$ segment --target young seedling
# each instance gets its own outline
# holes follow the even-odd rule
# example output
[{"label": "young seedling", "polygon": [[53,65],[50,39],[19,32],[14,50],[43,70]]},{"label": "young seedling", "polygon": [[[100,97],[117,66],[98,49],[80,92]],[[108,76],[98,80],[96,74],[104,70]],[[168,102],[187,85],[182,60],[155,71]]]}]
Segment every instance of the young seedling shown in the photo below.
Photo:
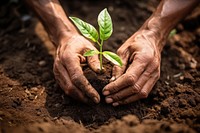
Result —
[{"label": "young seedling", "polygon": [[111,35],[113,31],[113,26],[111,18],[106,8],[100,12],[98,16],[99,34],[97,31],[93,26],[88,23],[87,23],[76,17],[69,17],[73,22],[82,34],[82,35],[91,40],[99,45],[99,51],[97,50],[90,50],[84,53],[84,56],[92,56],[98,54],[100,59],[100,70],[101,72],[103,67],[102,62],[102,56],[103,56],[114,64],[120,66],[122,66],[122,62],[119,56],[116,54],[112,52],[108,51],[103,51],[103,49],[102,49],[104,41],[108,39]]}]

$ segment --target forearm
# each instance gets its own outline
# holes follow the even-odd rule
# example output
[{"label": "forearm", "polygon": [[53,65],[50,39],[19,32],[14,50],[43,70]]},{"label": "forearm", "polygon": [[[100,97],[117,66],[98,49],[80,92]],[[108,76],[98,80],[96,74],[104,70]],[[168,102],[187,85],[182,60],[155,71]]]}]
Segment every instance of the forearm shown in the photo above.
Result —
[{"label": "forearm", "polygon": [[162,0],[156,10],[152,15],[143,25],[140,29],[140,30],[145,32],[146,31],[151,30],[149,31],[153,32],[157,39],[157,41],[156,43],[161,51],[168,37],[168,35],[172,29],[176,26],[178,22],[184,18],[189,13],[199,4],[199,0]]},{"label": "forearm", "polygon": [[76,30],[76,29],[66,16],[66,15],[58,0],[25,0],[25,2],[29,5],[39,18],[43,24],[45,28],[48,33],[51,40],[54,44],[57,47],[62,40],[63,36],[66,36],[63,38],[70,37],[75,34],[79,34],[78,33]]}]

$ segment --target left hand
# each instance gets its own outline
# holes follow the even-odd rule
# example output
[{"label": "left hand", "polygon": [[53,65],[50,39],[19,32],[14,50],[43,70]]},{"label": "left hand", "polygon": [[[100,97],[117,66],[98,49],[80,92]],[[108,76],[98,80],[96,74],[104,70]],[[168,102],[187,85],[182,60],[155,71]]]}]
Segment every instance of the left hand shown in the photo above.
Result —
[{"label": "left hand", "polygon": [[91,42],[90,42],[82,36],[78,34],[73,34],[75,35],[71,35],[71,37],[63,36],[58,46],[57,50],[57,54],[54,63],[54,72],[55,78],[60,86],[64,91],[66,94],[75,99],[81,102],[86,103],[99,103],[100,101],[100,97],[97,91],[92,86],[86,78],[83,73],[83,71],[81,67],[81,63],[87,63],[91,68],[93,70],[96,72],[100,72],[100,64],[98,59],[98,55],[93,56],[91,57],[87,57],[87,58],[83,56],[83,53],[88,50],[96,50],[96,49]]},{"label": "left hand", "polygon": [[157,80],[159,79],[160,75],[160,64],[161,48],[162,50],[160,43],[163,41],[157,41],[161,39],[155,35],[153,31],[149,31],[145,30],[146,31],[139,31],[136,33],[131,37],[118,49],[117,53],[121,58],[123,63],[123,67],[115,66],[113,68],[113,76],[110,80],[115,80],[104,87],[103,92],[103,93],[106,97],[105,102],[110,103],[114,106],[116,106],[130,103],[138,100],[142,98],[147,98],[148,95],[152,89]]}]

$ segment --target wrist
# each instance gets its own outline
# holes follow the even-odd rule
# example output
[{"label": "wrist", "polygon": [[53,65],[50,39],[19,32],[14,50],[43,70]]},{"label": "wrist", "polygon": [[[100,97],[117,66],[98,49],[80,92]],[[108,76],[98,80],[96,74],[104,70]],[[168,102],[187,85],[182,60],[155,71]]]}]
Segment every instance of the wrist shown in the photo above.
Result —
[{"label": "wrist", "polygon": [[163,26],[163,24],[160,17],[158,15],[157,17],[153,17],[147,20],[143,25],[143,26],[137,31],[141,34],[153,44],[154,44],[156,48],[157,47],[160,52],[161,52],[168,38],[168,35],[171,30],[171,28]]},{"label": "wrist", "polygon": [[44,26],[48,34],[50,39],[56,47],[62,42],[63,38],[69,38],[75,34],[79,34],[78,33],[76,29],[69,19],[67,18],[66,14],[63,9],[59,2],[59,0],[39,0],[41,1],[35,0],[25,0],[25,1],[33,10],[39,18]]},{"label": "wrist", "polygon": [[159,22],[157,21],[151,21],[150,23],[146,22],[143,25],[136,33],[132,35],[129,39],[130,42],[141,42],[142,44],[143,40],[145,45],[149,45],[156,50],[156,51],[161,52],[165,44],[168,37],[168,35],[166,35],[164,31],[160,29],[160,27],[158,25]]},{"label": "wrist", "polygon": [[198,5],[199,1],[197,0],[184,1],[184,2],[181,0],[164,0],[162,1],[161,1],[155,12],[152,15],[143,25],[140,29],[139,31],[143,34],[151,38],[155,38],[152,40],[155,41],[154,43],[160,50],[161,51],[165,44],[169,34],[171,30],[175,27],[178,22],[182,19]]},{"label": "wrist", "polygon": [[77,38],[75,37],[82,36],[77,32],[70,32],[66,31],[68,32],[65,31],[61,33],[59,38],[58,38],[56,42],[51,41],[54,43],[54,44],[56,48],[60,45],[66,45],[66,43],[70,41],[72,38]]},{"label": "wrist", "polygon": [[45,25],[45,28],[48,34],[50,39],[56,48],[57,47],[64,42],[65,42],[73,36],[78,35],[79,35],[78,31],[76,29],[73,24],[70,24],[72,23],[68,20],[65,20],[65,23],[63,20],[61,21],[60,22],[58,18],[57,17],[57,22],[55,22],[52,26],[51,23],[47,23],[50,25]]}]

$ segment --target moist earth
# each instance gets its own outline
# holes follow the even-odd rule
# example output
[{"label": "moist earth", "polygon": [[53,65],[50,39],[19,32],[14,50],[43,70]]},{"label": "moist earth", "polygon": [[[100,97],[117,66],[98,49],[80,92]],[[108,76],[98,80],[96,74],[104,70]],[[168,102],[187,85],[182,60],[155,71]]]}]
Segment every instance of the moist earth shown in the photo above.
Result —
[{"label": "moist earth", "polygon": [[[191,14],[177,25],[176,29],[177,33],[168,39],[167,43],[162,52],[161,71],[161,76],[149,95],[147,99],[143,99],[128,105],[116,107],[106,104],[101,94],[101,102],[97,104],[86,105],[78,102],[65,95],[54,79],[53,70],[53,63],[56,50],[51,43],[46,32],[40,22],[30,10],[20,1],[11,0],[9,1],[2,0],[0,7],[0,110],[0,133],[21,132],[38,133],[83,132],[92,132],[96,133],[101,132],[109,133],[128,132],[142,133],[171,132],[176,133],[185,132],[200,133],[200,47],[200,7],[196,8]],[[155,9],[159,2],[155,0],[148,1],[146,0],[139,1],[119,0],[98,0],[94,1],[90,0],[81,1],[75,0],[73,1],[62,2],[63,7],[70,16],[76,16],[96,26],[97,27],[96,19],[99,13],[102,9],[107,8],[113,20],[114,30],[113,34],[109,40],[105,42],[104,49],[115,52],[126,39],[139,29],[139,28]],[[87,65],[83,64],[84,75],[88,78],[89,81],[100,93],[104,86],[109,83],[112,74],[111,70],[113,65],[104,59],[104,66],[107,71],[103,74],[98,74],[92,71]]]}]

